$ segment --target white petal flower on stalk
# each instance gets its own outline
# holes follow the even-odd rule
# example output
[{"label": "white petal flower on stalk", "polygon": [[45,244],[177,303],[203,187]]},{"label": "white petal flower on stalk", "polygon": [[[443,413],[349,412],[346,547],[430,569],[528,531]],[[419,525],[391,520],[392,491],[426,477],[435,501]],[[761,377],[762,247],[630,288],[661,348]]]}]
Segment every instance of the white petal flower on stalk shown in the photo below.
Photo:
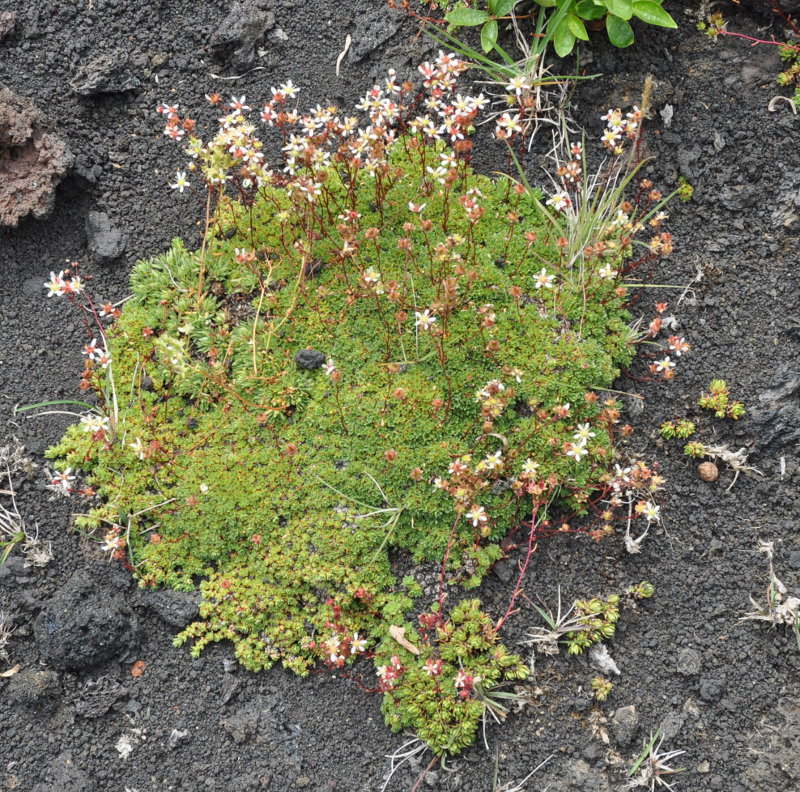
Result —
[{"label": "white petal flower on stalk", "polygon": [[428,331],[433,325],[437,321],[437,317],[428,310],[430,309],[425,309],[423,312],[415,311],[415,318],[416,316],[415,326],[423,331]]},{"label": "white petal flower on stalk", "polygon": [[534,286],[536,290],[543,288],[552,289],[555,278],[553,274],[548,274],[546,269],[542,268],[539,274],[535,275]]},{"label": "white petal flower on stalk", "polygon": [[183,193],[185,188],[189,186],[189,182],[186,175],[186,171],[178,171],[176,174],[176,181],[170,185],[171,189],[176,189],[179,193]]}]

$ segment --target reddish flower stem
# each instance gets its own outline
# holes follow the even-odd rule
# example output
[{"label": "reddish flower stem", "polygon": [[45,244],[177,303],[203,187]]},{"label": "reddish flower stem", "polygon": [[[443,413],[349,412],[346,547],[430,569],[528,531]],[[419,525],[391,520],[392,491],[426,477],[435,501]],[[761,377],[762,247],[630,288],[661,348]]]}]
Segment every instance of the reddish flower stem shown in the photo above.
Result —
[{"label": "reddish flower stem", "polygon": [[721,35],[734,37],[746,40],[751,42],[751,46],[756,46],[765,44],[770,45],[774,45],[794,50],[800,53],[800,45],[793,45],[773,39],[769,40],[763,40],[745,34],[724,30],[718,30],[715,35]]},{"label": "reddish flower stem", "polygon": [[497,623],[494,628],[495,632],[498,632],[506,620],[514,611],[515,602],[521,591],[521,586],[532,556],[538,546],[536,542],[537,528],[537,520],[538,512],[541,506],[541,501],[535,501],[532,508],[532,511],[526,556],[524,561],[520,569],[520,573],[512,596],[505,614]]}]

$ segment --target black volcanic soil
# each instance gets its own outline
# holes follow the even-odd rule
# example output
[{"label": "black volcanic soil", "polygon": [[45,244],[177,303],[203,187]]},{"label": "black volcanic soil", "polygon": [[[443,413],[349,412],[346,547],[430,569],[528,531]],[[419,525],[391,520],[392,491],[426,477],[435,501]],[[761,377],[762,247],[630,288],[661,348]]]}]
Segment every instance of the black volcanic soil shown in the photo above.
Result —
[{"label": "black volcanic soil", "polygon": [[[593,792],[622,789],[644,739],[662,727],[666,748],[686,751],[673,764],[686,770],[670,779],[683,792],[797,792],[800,788],[800,651],[791,633],[736,621],[766,589],[767,560],[755,550],[760,539],[775,542],[775,570],[792,591],[800,591],[798,439],[800,435],[800,288],[800,119],[785,102],[768,111],[779,63],[775,47],[704,38],[678,2],[666,1],[681,31],[637,30],[637,45],[621,52],[593,40],[587,70],[603,75],[577,89],[571,109],[590,137],[599,134],[606,108],[634,103],[647,73],[654,75],[654,116],[646,128],[647,175],[667,192],[681,175],[696,188],[692,202],[670,204],[675,253],[652,274],[652,283],[680,288],[643,290],[635,310],[650,318],[654,301],[663,300],[693,348],[670,384],[622,378],[616,387],[644,398],[624,397],[636,452],[659,463],[667,480],[663,526],[646,539],[639,555],[629,555],[618,538],[597,545],[584,537],[559,536],[541,545],[531,565],[519,614],[509,621],[505,638],[514,647],[540,619],[530,602],[606,594],[647,578],[656,586],[655,598],[625,612],[609,649],[621,672],[606,704],[593,704],[588,683],[597,673],[585,658],[537,658],[528,707],[487,730],[486,740],[426,776],[420,788],[488,792],[518,783],[545,758],[553,756],[523,789]],[[65,302],[45,299],[44,281],[68,259],[80,260],[98,297],[121,300],[133,262],[163,250],[176,235],[198,244],[200,208],[166,186],[183,161],[179,148],[165,138],[155,108],[162,100],[200,109],[210,91],[262,100],[270,86],[290,78],[302,88],[301,106],[335,102],[346,108],[390,67],[409,70],[431,53],[416,24],[373,0],[274,0],[261,15],[254,48],[226,43],[227,0],[0,0],[0,11],[17,13],[15,27],[0,40],[0,83],[35,103],[76,157],[49,216],[0,230],[0,446],[16,435],[42,467],[44,449],[56,441],[70,418],[14,416],[13,406],[77,397],[84,330]],[[196,662],[170,642],[195,607],[192,598],[140,591],[121,565],[109,564],[95,542],[70,530],[71,501],[51,497],[42,468],[16,480],[20,513],[52,545],[55,559],[45,568],[26,568],[17,550],[0,569],[0,605],[15,627],[0,672],[19,666],[18,674],[0,677],[0,788],[30,792],[239,792],[263,790],[380,791],[391,755],[408,738],[388,732],[377,697],[323,671],[304,680],[280,669],[254,675],[233,664],[231,646],[214,646]],[[724,464],[718,482],[704,483],[678,443],[658,440],[661,422],[687,415],[698,419],[704,441],[745,449],[762,475],[734,475]],[[697,399],[713,377],[725,378],[749,411],[738,423],[698,416]],[[768,38],[782,29],[762,0],[751,14],[726,7],[731,29]],[[489,612],[502,613],[518,555],[511,553],[480,589]],[[82,96],[101,55],[101,77],[126,90]],[[59,634],[59,624],[79,622],[90,612],[103,634]],[[406,764],[391,780],[389,790],[409,790],[423,768]],[[336,59],[349,33],[354,43],[336,76]],[[483,152],[478,164],[493,168],[503,156]],[[532,156],[528,173],[541,184],[540,162]],[[147,664],[139,677],[130,675],[135,660]]]}]

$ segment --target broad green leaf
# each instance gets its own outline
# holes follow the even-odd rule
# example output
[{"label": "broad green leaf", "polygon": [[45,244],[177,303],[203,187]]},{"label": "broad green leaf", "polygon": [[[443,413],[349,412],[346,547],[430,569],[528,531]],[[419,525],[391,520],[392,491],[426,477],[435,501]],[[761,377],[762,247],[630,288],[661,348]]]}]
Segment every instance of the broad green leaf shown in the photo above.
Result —
[{"label": "broad green leaf", "polygon": [[575,37],[565,20],[556,29],[553,36],[553,42],[556,53],[559,57],[563,57],[569,54],[573,49],[575,41]]},{"label": "broad green leaf", "polygon": [[553,7],[557,5],[557,0],[536,0],[537,4],[543,7]]},{"label": "broad green leaf", "polygon": [[481,25],[490,20],[490,14],[484,10],[465,8],[457,8],[449,12],[445,17],[446,21],[451,24],[459,27],[476,26]]},{"label": "broad green leaf", "polygon": [[632,0],[606,0],[606,4],[612,14],[624,20],[630,20],[633,14],[632,5]]},{"label": "broad green leaf", "polygon": [[498,24],[496,20],[492,19],[487,22],[483,27],[481,31],[481,45],[484,52],[488,53],[495,47],[498,37]]},{"label": "broad green leaf", "polygon": [[598,3],[593,0],[582,0],[575,6],[575,12],[581,19],[588,20],[594,20],[604,18],[608,13],[607,8],[603,5]]},{"label": "broad green leaf", "polygon": [[489,7],[492,14],[497,17],[504,17],[509,15],[520,0],[492,0],[494,1],[489,3]]},{"label": "broad green leaf", "polygon": [[566,18],[566,22],[570,30],[577,39],[588,41],[589,37],[583,22],[576,16],[571,14]]},{"label": "broad green leaf", "polygon": [[621,48],[630,46],[634,41],[634,33],[630,24],[625,20],[615,15],[610,15],[607,17],[606,28],[609,39],[614,46]]},{"label": "broad green leaf", "polygon": [[650,0],[634,0],[632,4],[633,13],[636,17],[649,24],[673,29],[677,28],[677,24],[669,14],[661,8],[659,4]]}]

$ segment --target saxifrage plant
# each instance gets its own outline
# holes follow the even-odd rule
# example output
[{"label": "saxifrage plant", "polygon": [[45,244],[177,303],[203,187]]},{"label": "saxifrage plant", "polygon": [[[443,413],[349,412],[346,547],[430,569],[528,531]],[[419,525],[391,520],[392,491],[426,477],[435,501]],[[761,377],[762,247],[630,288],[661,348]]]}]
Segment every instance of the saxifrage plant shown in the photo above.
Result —
[{"label": "saxifrage plant", "polygon": [[[96,499],[76,525],[103,534],[106,549],[129,565],[142,586],[201,587],[200,619],[177,636],[197,654],[210,643],[230,639],[243,665],[255,671],[279,662],[303,675],[318,661],[338,670],[361,657],[374,657],[388,721],[396,728],[413,726],[436,754],[455,752],[472,741],[481,714],[498,711],[499,683],[524,677],[524,666],[499,643],[498,629],[512,612],[518,581],[506,614],[494,624],[473,600],[448,609],[447,591],[476,586],[502,553],[500,540],[526,530],[529,560],[539,538],[561,531],[585,530],[598,539],[610,532],[617,507],[632,519],[657,519],[655,476],[636,490],[629,470],[612,465],[620,415],[616,400],[597,397],[632,358],[639,335],[630,328],[624,277],[640,262],[669,251],[651,185],[626,204],[618,190],[618,173],[596,183],[621,198],[618,206],[585,192],[580,144],[558,171],[562,189],[547,198],[505,176],[493,181],[470,170],[468,134],[484,99],[455,93],[461,61],[444,53],[420,67],[425,91],[391,76],[360,100],[368,124],[324,106],[302,114],[291,105],[296,89],[290,82],[275,88],[259,116],[282,136],[285,165],[280,171],[269,166],[245,97],[232,98],[208,144],[175,105],[162,105],[168,137],[184,142],[192,163],[170,185],[181,194],[200,181],[207,214],[203,245],[192,253],[177,239],[169,252],[138,264],[131,279],[133,295],[122,309],[92,304],[75,269],[51,275],[47,290],[81,305],[90,335],[81,387],[100,399],[48,454],[59,461],[53,489]],[[395,578],[397,552],[411,561],[438,561],[439,583],[421,635],[409,619],[421,588],[412,577]],[[606,145],[618,153],[636,124],[613,111]],[[595,515],[582,529],[553,521],[557,508],[565,516]],[[656,230],[638,260],[633,251],[648,223]],[[503,138],[518,134],[508,123],[497,128]],[[630,515],[635,491],[644,503]],[[587,198],[600,208],[591,221]]]}]

